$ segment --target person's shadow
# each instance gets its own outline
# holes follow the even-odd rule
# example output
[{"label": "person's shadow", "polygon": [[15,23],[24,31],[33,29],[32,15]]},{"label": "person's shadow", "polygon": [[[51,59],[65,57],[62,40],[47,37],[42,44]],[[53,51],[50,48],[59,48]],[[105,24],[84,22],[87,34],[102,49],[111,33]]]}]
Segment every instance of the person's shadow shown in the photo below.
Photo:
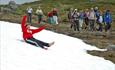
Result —
[{"label": "person's shadow", "polygon": [[27,42],[23,41],[25,40],[19,39],[15,39],[18,41],[29,44],[37,47],[35,43]]},{"label": "person's shadow", "polygon": [[16,39],[16,40],[21,42],[25,42],[25,41],[20,39]]}]

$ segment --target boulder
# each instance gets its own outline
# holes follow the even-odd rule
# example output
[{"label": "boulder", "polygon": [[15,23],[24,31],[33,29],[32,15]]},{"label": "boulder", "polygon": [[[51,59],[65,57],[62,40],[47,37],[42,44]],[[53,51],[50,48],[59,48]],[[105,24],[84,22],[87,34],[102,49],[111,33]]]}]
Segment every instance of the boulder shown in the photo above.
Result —
[{"label": "boulder", "polygon": [[8,7],[13,11],[15,11],[16,10],[18,6],[15,1],[9,1]]},{"label": "boulder", "polygon": [[115,45],[109,45],[107,48],[108,51],[115,51]]}]

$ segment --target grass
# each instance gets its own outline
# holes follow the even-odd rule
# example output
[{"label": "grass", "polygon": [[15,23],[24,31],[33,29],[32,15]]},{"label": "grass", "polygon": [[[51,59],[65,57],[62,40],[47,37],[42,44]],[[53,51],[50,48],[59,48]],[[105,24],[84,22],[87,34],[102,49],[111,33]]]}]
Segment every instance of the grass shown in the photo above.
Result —
[{"label": "grass", "polygon": [[16,12],[19,14],[24,14],[25,11],[28,6],[31,6],[33,9],[35,15],[35,12],[39,5],[40,5],[43,10],[45,15],[47,15],[48,12],[51,11],[52,8],[56,7],[58,9],[59,13],[59,15],[61,19],[62,20],[66,19],[66,14],[64,13],[67,13],[67,10],[72,7],[74,8],[83,9],[83,10],[89,8],[98,6],[96,7],[100,7],[98,8],[102,10],[109,9],[111,10],[113,19],[115,19],[115,7],[114,9],[115,5],[115,1],[113,0],[99,0],[96,2],[92,3],[87,0],[70,0],[72,1],[68,0],[40,0],[42,1],[37,1],[30,3],[26,3],[20,6],[19,7]]}]

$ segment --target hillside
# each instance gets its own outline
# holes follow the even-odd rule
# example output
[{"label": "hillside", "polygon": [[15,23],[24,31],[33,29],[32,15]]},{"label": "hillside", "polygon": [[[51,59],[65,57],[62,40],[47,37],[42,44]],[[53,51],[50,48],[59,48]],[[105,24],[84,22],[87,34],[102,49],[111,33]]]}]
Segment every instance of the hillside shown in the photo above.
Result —
[{"label": "hillside", "polygon": [[94,46],[89,45],[84,43],[82,40],[65,35],[53,32],[48,30],[44,30],[34,35],[37,39],[47,42],[50,42],[55,41],[55,44],[52,46],[47,49],[49,50],[45,50],[39,47],[36,47],[32,45],[25,43],[22,39],[22,34],[21,29],[19,24],[10,23],[8,22],[4,22],[0,21],[1,24],[0,25],[1,26],[0,30],[1,34],[0,32],[1,40],[0,38],[1,43],[0,50],[1,54],[0,61],[1,70],[77,70],[75,69],[80,70],[115,70],[115,64],[108,60],[106,60],[101,57],[94,56],[90,55],[86,52],[86,50],[90,50],[107,51],[104,49],[99,49]]},{"label": "hillside", "polygon": [[[51,9],[55,7],[58,8],[59,13],[59,17],[60,23],[59,25],[49,25],[49,27],[47,29],[52,31],[68,35],[69,36],[76,37],[81,39],[85,42],[89,44],[94,45],[100,48],[105,48],[111,45],[115,45],[115,19],[114,21],[115,17],[115,0],[98,0],[95,2],[89,2],[89,0],[40,0],[42,1],[37,1],[29,3],[27,3],[20,5],[19,6],[16,11],[15,13],[1,13],[0,11],[0,20],[13,22],[20,23],[22,17],[25,13],[26,8],[29,6],[31,6],[33,8],[34,12],[33,19],[33,23],[32,25],[37,27],[43,24],[36,24],[36,20],[35,11],[39,5],[40,5],[44,12],[44,14],[47,15],[47,12],[51,10]],[[74,8],[81,9],[85,9],[93,7],[95,7],[95,6],[99,7],[100,10],[110,9],[112,14],[113,21],[112,25],[112,29],[110,33],[111,34],[108,34],[104,32],[100,33],[101,32],[90,32],[84,31],[80,32],[76,32],[69,28],[70,24],[68,22],[67,15],[68,9],[72,7]],[[89,51],[90,54],[91,52],[91,54],[103,57],[106,59],[108,59],[114,62],[115,64],[115,51],[100,52],[96,51]],[[45,20],[47,18],[45,15]]]}]

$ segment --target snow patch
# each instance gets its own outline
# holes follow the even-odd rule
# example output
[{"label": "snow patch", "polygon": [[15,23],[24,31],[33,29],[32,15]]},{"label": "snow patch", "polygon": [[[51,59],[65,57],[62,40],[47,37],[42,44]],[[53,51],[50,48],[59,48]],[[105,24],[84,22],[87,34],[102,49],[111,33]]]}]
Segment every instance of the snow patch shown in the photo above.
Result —
[{"label": "snow patch", "polygon": [[42,49],[38,47],[33,46],[24,42],[22,38],[21,26],[18,24],[13,24],[8,22],[0,21],[0,33],[1,55],[1,70],[115,70],[115,64],[114,64],[111,62],[100,57],[94,56],[87,54],[86,50],[97,50],[104,51],[107,49],[100,49],[94,46],[89,45],[83,42],[82,40],[68,36],[61,34],[56,33],[51,31],[45,30],[42,31],[34,35],[34,37],[38,39],[46,42],[50,42],[55,41],[55,44],[47,50]]}]

